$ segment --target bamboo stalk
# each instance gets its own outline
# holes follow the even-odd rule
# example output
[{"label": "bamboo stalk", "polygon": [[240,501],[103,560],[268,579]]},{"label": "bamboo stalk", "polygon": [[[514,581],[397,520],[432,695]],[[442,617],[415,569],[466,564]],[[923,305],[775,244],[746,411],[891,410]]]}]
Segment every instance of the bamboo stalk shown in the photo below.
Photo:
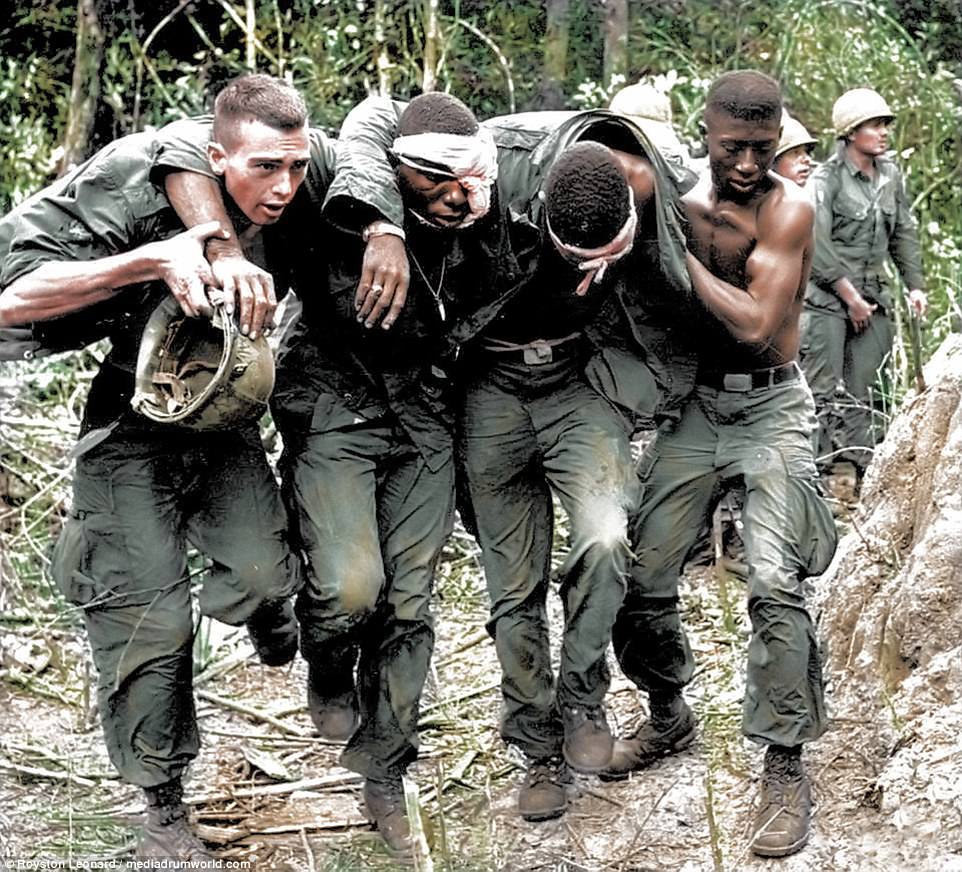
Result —
[{"label": "bamboo stalk", "polygon": [[199,698],[236,712],[240,713],[269,724],[286,734],[301,738],[306,738],[303,732],[287,724],[275,717],[250,706],[246,705],[199,688],[195,693]]}]

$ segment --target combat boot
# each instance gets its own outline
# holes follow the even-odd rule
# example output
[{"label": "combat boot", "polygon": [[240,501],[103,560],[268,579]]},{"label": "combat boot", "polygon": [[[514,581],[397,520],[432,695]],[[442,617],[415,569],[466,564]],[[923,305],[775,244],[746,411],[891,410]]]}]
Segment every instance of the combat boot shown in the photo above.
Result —
[{"label": "combat boot", "polygon": [[413,862],[414,850],[405,804],[401,774],[393,773],[381,778],[366,778],[363,788],[363,799],[366,815],[378,831],[384,841],[388,851],[396,860],[403,862]]},{"label": "combat boot", "polygon": [[179,779],[144,791],[147,796],[147,815],[136,850],[135,856],[136,860],[166,861],[165,868],[181,869],[200,868],[209,868],[215,856],[210,853],[191,830],[186,807],[182,801],[182,790]]},{"label": "combat boot", "polygon": [[575,771],[588,774],[598,773],[610,764],[614,741],[602,706],[572,706],[564,705],[562,709],[562,719],[564,730],[563,755],[566,762]]},{"label": "combat boot", "polygon": [[800,747],[788,748],[772,745],[766,751],[761,787],[760,804],[756,816],[751,847],[752,852],[761,857],[784,857],[798,852],[808,841],[812,807],[811,790],[808,778],[801,760]]},{"label": "combat boot", "polygon": [[647,767],[660,758],[683,750],[694,741],[696,723],[693,712],[680,696],[676,696],[666,707],[652,705],[652,717],[644,722],[632,735],[615,741],[609,765],[598,774],[603,781],[615,781],[624,779],[633,771]]},{"label": "combat boot", "polygon": [[544,821],[558,817],[566,811],[568,803],[567,786],[572,781],[563,757],[555,756],[541,759],[530,759],[525,777],[518,794],[518,811],[524,820],[532,822]]},{"label": "combat boot", "polygon": [[245,623],[249,636],[261,662],[265,665],[275,667],[286,665],[294,659],[297,653],[298,641],[298,626],[291,604],[287,599],[262,603]]},{"label": "combat boot", "polygon": [[343,663],[339,668],[332,668],[329,663],[326,669],[319,664],[310,663],[308,671],[308,710],[315,727],[322,738],[336,742],[345,742],[350,739],[358,725],[358,705],[354,681],[353,664],[348,661],[346,667]]}]

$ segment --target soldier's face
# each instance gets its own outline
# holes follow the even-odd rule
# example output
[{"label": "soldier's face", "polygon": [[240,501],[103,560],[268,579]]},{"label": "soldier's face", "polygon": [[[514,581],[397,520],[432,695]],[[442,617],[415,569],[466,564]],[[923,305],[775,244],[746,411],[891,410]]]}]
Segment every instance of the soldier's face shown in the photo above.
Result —
[{"label": "soldier's face", "polygon": [[309,139],[306,126],[295,130],[279,130],[253,119],[235,122],[221,143],[211,142],[208,147],[209,159],[214,172],[223,176],[228,193],[237,206],[252,223],[262,225],[275,223],[290,203],[304,179],[310,159]]},{"label": "soldier's face", "polygon": [[772,168],[778,174],[793,181],[800,186],[804,186],[810,176],[813,165],[809,146],[803,145],[788,150],[778,157],[775,161]]},{"label": "soldier's face", "polygon": [[449,176],[417,170],[402,163],[397,169],[398,180],[406,206],[434,225],[441,228],[456,228],[471,214],[465,190],[457,180]]},{"label": "soldier's face", "polygon": [[708,110],[705,114],[709,163],[714,186],[721,197],[738,201],[750,199],[766,175],[772,163],[780,132],[780,120],[778,116],[766,121],[747,120],[734,117],[722,111]]},{"label": "soldier's face", "polygon": [[891,119],[887,118],[874,118],[862,123],[850,135],[849,141],[851,146],[864,155],[871,157],[883,156],[888,148]]}]

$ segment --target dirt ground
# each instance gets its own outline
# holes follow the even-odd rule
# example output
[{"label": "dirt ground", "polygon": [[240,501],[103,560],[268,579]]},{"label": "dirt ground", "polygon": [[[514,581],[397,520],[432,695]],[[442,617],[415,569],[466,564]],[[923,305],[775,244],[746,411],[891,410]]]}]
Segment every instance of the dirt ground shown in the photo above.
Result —
[{"label": "dirt ground", "polygon": [[[689,695],[701,722],[699,740],[693,748],[617,785],[577,776],[568,813],[556,821],[528,825],[514,813],[515,793],[522,776],[518,760],[505,750],[497,734],[498,671],[492,643],[483,635],[484,595],[475,555],[464,541],[456,541],[448,555],[438,597],[438,642],[433,675],[422,708],[422,758],[411,773],[418,786],[436,870],[542,870],[636,872],[652,870],[801,870],[962,870],[958,857],[926,858],[904,852],[905,834],[880,818],[876,775],[891,749],[881,737],[889,731],[835,720],[829,733],[807,753],[818,805],[811,841],[802,854],[780,861],[760,861],[745,850],[762,754],[739,736],[741,681],[747,632],[739,580],[705,567],[689,575],[684,604],[700,669]],[[305,668],[301,661],[278,671],[257,664],[242,633],[215,625],[205,630],[199,650],[198,705],[204,744],[187,789],[201,831],[223,858],[264,870],[371,870],[395,868],[358,810],[359,781],[337,765],[338,748],[314,737],[303,704]],[[129,855],[142,809],[138,792],[115,781],[103,750],[99,727],[91,724],[88,661],[79,630],[45,636],[32,625],[7,622],[0,631],[4,658],[0,690],[0,855],[10,860],[106,860]],[[616,669],[609,699],[613,726],[628,730],[641,711],[638,695]],[[555,596],[554,625],[560,616]]]}]

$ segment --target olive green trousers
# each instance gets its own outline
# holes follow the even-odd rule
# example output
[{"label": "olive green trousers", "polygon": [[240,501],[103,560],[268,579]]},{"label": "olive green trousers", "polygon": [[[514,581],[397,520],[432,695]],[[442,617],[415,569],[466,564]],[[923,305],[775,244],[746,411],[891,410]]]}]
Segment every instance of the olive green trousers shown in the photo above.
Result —
[{"label": "olive green trousers", "polygon": [[[469,382],[460,415],[460,448],[478,533],[490,602],[489,631],[494,639],[502,670],[502,737],[535,759],[560,754],[563,738],[560,705],[601,705],[610,680],[605,654],[610,641],[611,628],[624,593],[628,560],[627,521],[637,495],[626,422],[616,410],[580,378],[577,357],[540,364],[496,360]],[[555,679],[549,642],[546,599],[552,574],[559,580],[564,615],[558,675]],[[552,493],[559,499],[569,519],[568,541],[559,567],[552,573],[554,520]]]},{"label": "olive green trousers", "polygon": [[806,606],[803,579],[825,570],[835,550],[836,536],[834,521],[819,492],[811,445],[814,416],[813,400],[802,378],[778,385],[741,392],[721,391],[698,385],[675,429],[660,431],[642,458],[639,471],[642,488],[641,508],[632,525],[631,538],[635,553],[628,590],[613,633],[614,650],[626,675],[644,691],[678,691],[691,680],[695,663],[679,616],[678,581],[685,557],[710,514],[720,484],[741,477],[747,492],[742,513],[745,560],[749,568],[747,595],[752,632],[749,644],[742,731],[759,743],[793,745],[817,738],[826,727],[820,657],[812,620]]},{"label": "olive green trousers", "polygon": [[198,595],[200,613],[232,625],[243,624],[261,604],[292,596],[300,580],[297,564],[288,547],[285,512],[275,480],[267,463],[255,423],[233,433],[188,433],[171,428],[136,435],[120,429],[77,459],[72,510],[54,552],[53,574],[68,601],[82,609],[97,674],[99,705],[109,756],[125,781],[144,787],[156,786],[180,775],[200,747],[192,691],[194,626],[187,558],[188,542],[208,560]]},{"label": "olive green trousers", "polygon": [[889,392],[888,362],[894,338],[894,325],[889,314],[880,308],[873,313],[866,328],[858,333],[845,312],[806,306],[803,313],[800,363],[813,393],[818,423],[815,438],[815,452],[821,466],[828,467],[836,460],[850,461],[863,471],[870,462],[875,445],[883,439],[886,430],[885,399]]},{"label": "olive green trousers", "polygon": [[[334,397],[322,395],[308,433],[285,435],[286,445],[282,468],[285,497],[305,558],[306,582],[294,606],[301,628],[301,651],[308,662],[324,669],[353,669],[356,658],[360,723],[340,759],[344,766],[372,778],[403,771],[417,756],[419,703],[434,646],[434,626],[430,606],[435,571],[444,544],[453,528],[454,478],[452,461],[433,472],[390,414],[369,419],[346,411]],[[323,413],[339,407],[340,413]]]}]

